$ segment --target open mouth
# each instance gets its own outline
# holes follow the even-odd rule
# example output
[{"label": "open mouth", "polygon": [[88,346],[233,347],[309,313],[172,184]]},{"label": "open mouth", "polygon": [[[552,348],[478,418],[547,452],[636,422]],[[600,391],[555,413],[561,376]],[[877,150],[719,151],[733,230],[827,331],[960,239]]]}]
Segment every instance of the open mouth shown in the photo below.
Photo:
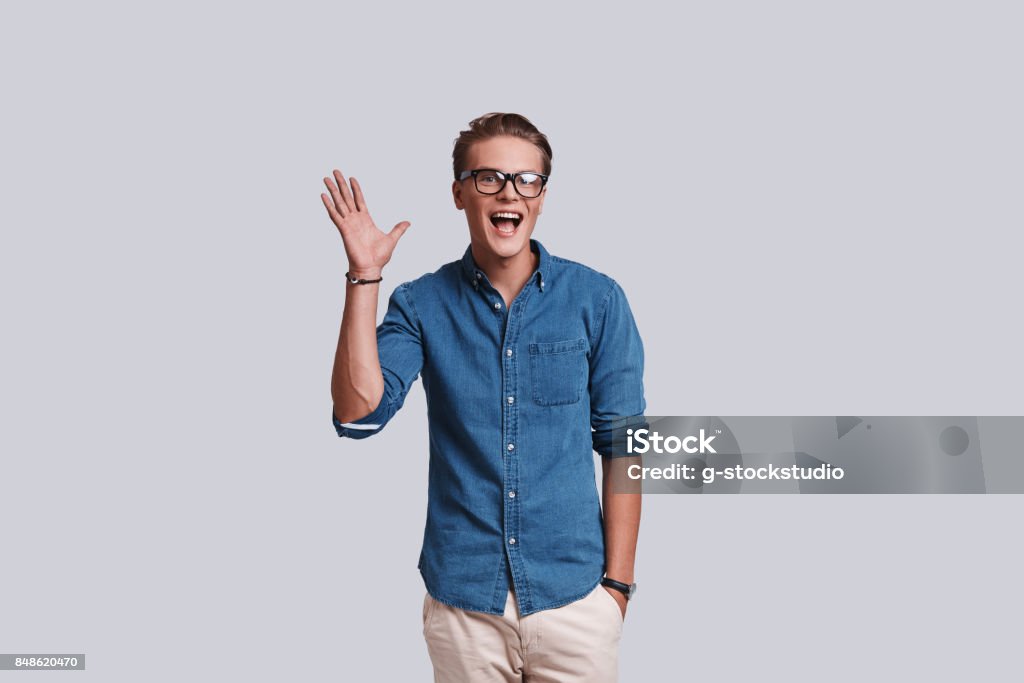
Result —
[{"label": "open mouth", "polygon": [[501,232],[507,234],[513,234],[522,220],[522,214],[515,212],[497,212],[490,215],[490,219],[493,225]]}]

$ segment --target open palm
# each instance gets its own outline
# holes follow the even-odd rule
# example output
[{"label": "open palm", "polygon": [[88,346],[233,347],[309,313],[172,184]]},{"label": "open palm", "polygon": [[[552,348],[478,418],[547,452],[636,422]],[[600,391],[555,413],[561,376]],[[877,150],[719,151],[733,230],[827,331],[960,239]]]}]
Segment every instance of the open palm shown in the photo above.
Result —
[{"label": "open palm", "polygon": [[411,224],[407,221],[398,222],[390,232],[386,233],[377,228],[369,213],[358,180],[350,177],[351,189],[340,171],[336,169],[332,172],[335,179],[323,178],[330,194],[322,193],[321,197],[331,219],[341,234],[348,259],[350,272],[355,275],[376,277],[391,258],[398,241]]}]

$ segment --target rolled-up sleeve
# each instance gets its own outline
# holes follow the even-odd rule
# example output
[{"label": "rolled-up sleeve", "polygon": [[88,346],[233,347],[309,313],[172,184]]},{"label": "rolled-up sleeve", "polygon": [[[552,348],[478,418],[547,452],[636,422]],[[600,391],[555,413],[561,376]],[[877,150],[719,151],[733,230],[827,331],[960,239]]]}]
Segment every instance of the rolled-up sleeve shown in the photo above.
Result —
[{"label": "rolled-up sleeve", "polygon": [[422,369],[423,362],[422,329],[416,314],[411,294],[411,283],[404,283],[395,289],[390,298],[386,315],[376,331],[379,360],[384,380],[384,393],[377,407],[369,414],[353,422],[341,423],[332,412],[333,423],[339,437],[362,439],[380,432],[402,406],[409,391]]},{"label": "rolled-up sleeve", "polygon": [[591,347],[590,372],[591,423],[594,450],[604,457],[621,457],[627,455],[624,446],[626,429],[644,427],[647,423],[644,414],[646,407],[643,385],[644,355],[642,342],[625,294],[617,283],[613,282],[604,300],[599,330]]}]

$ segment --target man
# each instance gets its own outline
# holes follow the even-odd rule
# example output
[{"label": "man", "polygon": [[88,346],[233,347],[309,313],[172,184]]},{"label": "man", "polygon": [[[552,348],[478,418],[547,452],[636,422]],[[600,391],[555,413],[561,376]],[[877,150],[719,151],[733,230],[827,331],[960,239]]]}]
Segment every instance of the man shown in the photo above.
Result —
[{"label": "man", "polygon": [[[335,171],[322,200],[342,236],[349,262],[345,304],[332,380],[335,425],[339,436],[361,439],[379,432],[399,408],[416,377],[422,373],[428,408],[430,455],[427,522],[419,567],[425,583],[424,632],[437,681],[616,681],[618,642],[628,599],[634,591],[634,559],[640,516],[640,495],[612,491],[613,442],[614,430],[643,424],[642,345],[625,296],[614,280],[582,265],[553,256],[531,237],[545,200],[552,155],[547,138],[518,114],[489,114],[474,120],[456,141],[453,154],[455,206],[466,213],[471,243],[461,259],[394,289],[383,323],[374,330],[381,272],[410,224],[404,221],[385,234],[371,220],[358,182]],[[605,477],[603,518],[595,481],[593,449],[602,455]],[[594,187],[595,199],[606,189]]]}]

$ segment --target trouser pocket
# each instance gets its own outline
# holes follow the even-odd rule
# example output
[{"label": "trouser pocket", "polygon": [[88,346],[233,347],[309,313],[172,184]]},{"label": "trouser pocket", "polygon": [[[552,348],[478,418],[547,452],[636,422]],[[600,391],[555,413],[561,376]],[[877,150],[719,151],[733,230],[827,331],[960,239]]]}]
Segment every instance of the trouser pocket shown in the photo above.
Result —
[{"label": "trouser pocket", "polygon": [[423,627],[424,634],[426,633],[430,624],[436,604],[436,600],[433,599],[427,591],[424,600],[422,613]]},{"label": "trouser pocket", "polygon": [[609,604],[614,611],[615,621],[621,626],[623,622],[623,615],[618,603],[608,590],[604,586],[599,584],[595,590],[600,593],[604,602]]}]

